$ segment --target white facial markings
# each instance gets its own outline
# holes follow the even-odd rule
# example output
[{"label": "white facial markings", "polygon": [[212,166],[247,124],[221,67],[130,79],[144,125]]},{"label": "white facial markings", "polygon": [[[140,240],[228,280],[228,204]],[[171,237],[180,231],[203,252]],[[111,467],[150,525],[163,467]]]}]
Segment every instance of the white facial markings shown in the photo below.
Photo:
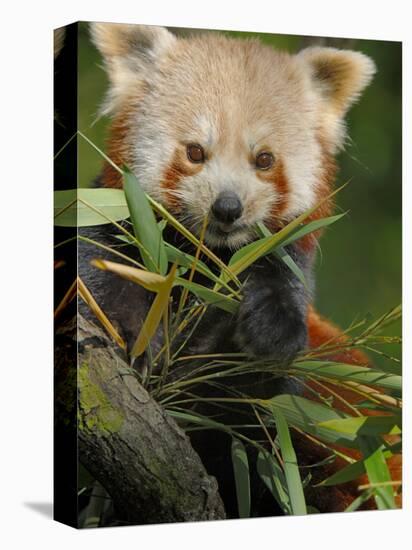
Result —
[{"label": "white facial markings", "polygon": [[135,134],[130,136],[133,153],[133,163],[132,167],[144,190],[157,200],[162,201],[164,197],[161,185],[161,179],[162,175],[170,163],[176,148],[176,140],[170,133],[169,124],[160,117],[155,115],[155,111],[150,111],[150,105],[136,115]]},{"label": "white facial markings", "polygon": [[200,114],[195,117],[193,124],[193,137],[188,136],[186,142],[190,142],[197,143],[204,146],[209,150],[217,140],[217,128],[212,116],[204,114]]}]

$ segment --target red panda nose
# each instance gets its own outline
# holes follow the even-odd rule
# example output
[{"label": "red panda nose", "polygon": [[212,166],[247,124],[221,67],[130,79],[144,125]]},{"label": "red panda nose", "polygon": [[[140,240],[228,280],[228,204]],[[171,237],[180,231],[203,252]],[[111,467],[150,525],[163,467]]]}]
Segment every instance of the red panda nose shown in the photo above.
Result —
[{"label": "red panda nose", "polygon": [[219,194],[212,207],[212,212],[217,221],[224,223],[232,223],[236,220],[241,216],[243,211],[243,207],[241,201],[236,193],[231,191],[226,191]]}]

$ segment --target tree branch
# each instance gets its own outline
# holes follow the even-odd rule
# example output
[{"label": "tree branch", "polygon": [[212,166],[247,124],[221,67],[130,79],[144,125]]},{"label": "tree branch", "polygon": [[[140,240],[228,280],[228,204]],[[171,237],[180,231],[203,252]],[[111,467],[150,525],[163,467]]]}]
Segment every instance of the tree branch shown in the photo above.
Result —
[{"label": "tree branch", "polygon": [[66,381],[67,363],[73,364],[77,346],[78,422],[78,439],[80,460],[95,478],[106,488],[113,500],[117,516],[120,520],[138,524],[219,519],[226,517],[215,478],[208,475],[187,437],[177,425],[141,386],[128,365],[122,352],[117,350],[102,330],[79,315],[76,323],[75,319],[59,328],[56,337],[57,400]]}]

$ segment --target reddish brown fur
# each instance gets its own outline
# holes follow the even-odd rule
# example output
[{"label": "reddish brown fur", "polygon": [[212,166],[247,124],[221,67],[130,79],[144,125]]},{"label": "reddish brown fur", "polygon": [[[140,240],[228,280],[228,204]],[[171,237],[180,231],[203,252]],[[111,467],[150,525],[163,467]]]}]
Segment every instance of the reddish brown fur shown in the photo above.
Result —
[{"label": "reddish brown fur", "polygon": [[[272,218],[268,225],[272,232],[278,231],[283,224],[282,219],[282,215],[288,205],[288,201],[289,185],[282,160],[278,159],[275,164],[274,168],[266,173],[259,173],[258,177],[272,184],[277,193],[280,193],[280,199],[274,206],[271,213]],[[322,150],[322,166],[316,191],[316,204],[325,199],[331,194],[337,170],[337,166],[334,157],[328,151],[320,139]],[[313,251],[316,246],[322,231],[320,230],[303,237],[296,244],[304,252],[309,253]],[[326,217],[330,216],[333,208],[333,201],[330,199],[324,202],[306,219],[306,223]]]},{"label": "reddish brown fur", "polygon": [[345,344],[347,338],[343,335],[341,330],[330,322],[321,317],[311,306],[308,312],[307,323],[309,335],[309,344],[310,348],[317,348],[322,345],[334,346],[334,350],[329,357],[326,355],[323,357],[333,359],[335,361],[357,365],[368,366],[370,363],[366,355],[357,350],[339,350],[340,346]]},{"label": "reddish brown fur", "polygon": [[[131,120],[134,110],[132,106],[128,105],[120,111],[113,120],[107,145],[107,155],[114,164],[120,168],[124,165],[130,163],[130,156],[129,149],[126,138],[130,134],[131,124]],[[104,187],[119,188],[123,187],[122,175],[110,163],[105,162],[102,173],[101,182]]]},{"label": "reddish brown fur", "polygon": [[[275,193],[279,195],[279,199],[274,206],[271,213],[273,220],[277,220],[281,219],[283,213],[287,207],[288,203],[289,185],[285,172],[283,163],[281,159],[278,159],[271,170],[256,173],[261,180],[268,182],[273,186]],[[275,226],[276,222],[274,222]]]},{"label": "reddish brown fur", "polygon": [[181,148],[176,148],[174,155],[170,164],[166,169],[161,180],[161,186],[166,191],[165,196],[167,206],[173,211],[178,212],[181,207],[179,198],[173,192],[177,189],[179,183],[182,178],[194,175],[201,171],[202,167],[202,164],[195,164],[190,162]]}]

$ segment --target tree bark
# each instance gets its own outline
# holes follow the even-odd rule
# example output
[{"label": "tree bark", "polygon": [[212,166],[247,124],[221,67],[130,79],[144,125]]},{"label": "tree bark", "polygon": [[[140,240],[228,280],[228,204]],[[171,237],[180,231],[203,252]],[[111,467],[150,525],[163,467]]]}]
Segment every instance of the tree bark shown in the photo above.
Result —
[{"label": "tree bark", "polygon": [[[117,350],[102,330],[79,315],[77,319],[63,325],[56,332],[56,400],[64,393],[64,385],[67,381],[67,365],[75,360],[77,351],[77,377],[78,397],[77,401],[79,458],[92,475],[104,486],[112,498],[118,519],[136,524],[222,519],[225,513],[215,478],[208,475],[186,435],[139,383],[122,352]],[[67,413],[63,396],[57,409],[60,414]]]}]

